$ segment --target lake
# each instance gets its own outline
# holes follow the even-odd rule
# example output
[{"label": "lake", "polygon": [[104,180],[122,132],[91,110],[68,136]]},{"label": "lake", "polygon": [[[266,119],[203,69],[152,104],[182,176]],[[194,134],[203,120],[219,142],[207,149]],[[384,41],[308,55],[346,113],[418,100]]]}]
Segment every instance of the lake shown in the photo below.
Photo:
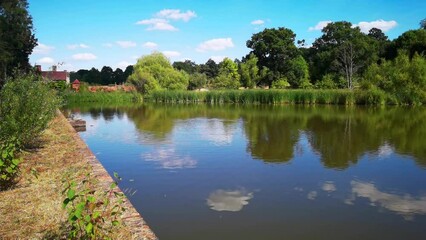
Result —
[{"label": "lake", "polygon": [[205,239],[426,239],[426,108],[285,105],[281,106],[251,105],[207,105],[203,104],[179,105],[146,104],[138,106],[90,106],[68,107],[69,111],[87,121],[87,131],[79,134],[110,174],[117,172],[123,179],[119,184],[133,204],[161,240],[174,239],[196,240]]}]

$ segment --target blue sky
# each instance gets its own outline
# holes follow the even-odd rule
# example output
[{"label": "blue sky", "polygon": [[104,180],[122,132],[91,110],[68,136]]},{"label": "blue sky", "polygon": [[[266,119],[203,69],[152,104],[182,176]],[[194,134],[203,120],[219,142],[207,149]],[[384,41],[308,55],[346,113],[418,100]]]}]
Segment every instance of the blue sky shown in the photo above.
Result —
[{"label": "blue sky", "polygon": [[71,71],[80,69],[101,68],[105,65],[110,66],[114,69],[136,63],[137,58],[155,51],[163,52],[172,62],[189,59],[199,64],[204,63],[210,58],[219,61],[225,57],[242,59],[250,50],[245,45],[252,35],[266,28],[286,27],[292,29],[297,35],[296,39],[305,39],[309,44],[321,35],[321,27],[329,21],[338,21],[345,20],[358,25],[365,31],[373,27],[381,28],[392,40],[407,30],[419,28],[420,20],[426,18],[426,1],[416,0],[317,0],[297,1],[275,0],[122,0],[75,0],[71,1],[57,0],[29,0],[29,11],[33,18],[35,32],[39,44],[29,59],[32,64],[41,64],[44,70],[54,64],[63,63],[58,69]]}]

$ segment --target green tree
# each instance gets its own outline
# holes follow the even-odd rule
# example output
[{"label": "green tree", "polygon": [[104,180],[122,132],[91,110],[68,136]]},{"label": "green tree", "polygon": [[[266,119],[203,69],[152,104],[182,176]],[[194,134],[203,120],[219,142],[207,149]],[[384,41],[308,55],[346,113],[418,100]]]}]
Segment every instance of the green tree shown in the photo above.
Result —
[{"label": "green tree", "polygon": [[125,82],[126,80],[123,70],[120,68],[116,68],[116,69],[113,73],[113,82],[115,82],[117,84],[121,84]]},{"label": "green tree", "polygon": [[133,75],[134,69],[133,65],[128,65],[130,66],[127,66],[124,72],[124,78],[126,82],[127,80],[132,73]]},{"label": "green tree", "polygon": [[383,61],[380,65],[376,64],[373,64],[369,67],[364,76],[365,81],[362,85],[368,87],[366,88],[376,87],[392,94],[399,103],[410,104],[426,103],[426,59],[415,53],[411,60],[406,52],[401,51],[394,60]]},{"label": "green tree", "polygon": [[30,68],[29,61],[29,56],[37,44],[37,40],[33,33],[33,26],[32,19],[27,10],[28,6],[27,0],[8,0],[6,1],[2,0],[0,3],[0,87],[7,76],[11,74],[15,67],[19,67],[23,70],[27,70]]},{"label": "green tree", "polygon": [[134,67],[134,72],[129,77],[130,82],[134,84],[138,90],[144,93],[148,93],[154,90],[159,90],[163,89],[168,90],[183,90],[187,89],[188,85],[189,75],[183,71],[179,71],[173,68],[168,59],[161,53],[156,52],[149,55],[140,58]]},{"label": "green tree", "polygon": [[313,48],[316,49],[316,54],[314,54],[314,66],[320,69],[315,70],[317,78],[321,78],[324,74],[330,73],[337,74],[344,77],[346,81],[346,87],[350,89],[353,88],[354,77],[365,70],[368,65],[378,60],[378,54],[372,46],[372,40],[360,31],[360,27],[353,27],[350,22],[341,21],[328,24],[322,31],[324,34],[313,43]]},{"label": "green tree", "polygon": [[247,47],[252,49],[251,53],[253,53],[258,59],[258,63],[259,67],[267,67],[271,71],[269,77],[264,78],[264,84],[271,85],[273,81],[285,75],[289,70],[290,64],[289,66],[290,61],[301,54],[297,47],[295,45],[295,40],[296,34],[294,34],[292,30],[282,27],[277,29],[266,29],[261,32],[255,34],[246,42]]},{"label": "green tree", "polygon": [[194,74],[192,73],[198,72],[199,68],[198,70],[199,66],[194,62],[189,60],[184,60],[186,61],[178,61],[173,63],[172,65],[175,69],[180,70],[182,70],[189,74]]},{"label": "green tree", "polygon": [[204,87],[207,83],[208,80],[206,74],[202,73],[200,73],[196,72],[196,73],[191,74],[189,78],[189,84],[188,89],[191,90],[200,89]]},{"label": "green tree", "polygon": [[114,84],[113,73],[113,72],[112,68],[108,66],[104,66],[101,70],[100,74],[101,80],[101,84],[104,85]]},{"label": "green tree", "polygon": [[404,33],[396,39],[395,38],[393,48],[391,51],[391,59],[396,57],[398,52],[402,50],[407,51],[408,51],[410,58],[413,57],[416,52],[421,55],[425,55],[426,53],[426,30],[424,29],[419,29],[417,30],[410,30]]},{"label": "green tree", "polygon": [[373,28],[369,30],[368,36],[378,41],[384,42],[388,41],[388,37],[384,34],[382,30],[377,28]]},{"label": "green tree", "polygon": [[309,71],[309,67],[307,63],[301,55],[289,61],[289,69],[287,73],[286,74],[286,78],[288,79],[288,83],[294,88],[310,88],[313,86],[310,82]]},{"label": "green tree", "polygon": [[245,59],[242,60],[244,61],[240,63],[239,67],[239,71],[241,78],[241,82],[244,87],[249,88],[253,88],[257,86],[260,82],[266,75],[267,73],[267,69],[266,67],[262,67],[261,71],[258,66],[258,61],[257,57],[253,54],[251,54]]},{"label": "green tree", "polygon": [[80,79],[80,80],[84,82],[86,82],[90,84],[102,84],[101,78],[101,74],[100,74],[99,70],[93,67]]},{"label": "green tree", "polygon": [[389,41],[388,36],[385,35],[381,29],[373,28],[371,30],[370,28],[368,35],[366,35],[370,38],[371,42],[371,46],[374,50],[373,52],[378,54],[379,60],[380,62],[380,58],[385,58],[387,49],[391,46],[391,42]]},{"label": "green tree", "polygon": [[219,65],[219,75],[215,78],[213,83],[213,87],[217,89],[237,89],[240,85],[240,76],[238,72],[238,65],[230,59],[229,58],[225,58]]},{"label": "green tree", "polygon": [[201,64],[200,67],[200,72],[206,74],[208,78],[212,79],[218,76],[219,72],[219,67],[217,63],[214,60],[210,59],[204,64]]}]

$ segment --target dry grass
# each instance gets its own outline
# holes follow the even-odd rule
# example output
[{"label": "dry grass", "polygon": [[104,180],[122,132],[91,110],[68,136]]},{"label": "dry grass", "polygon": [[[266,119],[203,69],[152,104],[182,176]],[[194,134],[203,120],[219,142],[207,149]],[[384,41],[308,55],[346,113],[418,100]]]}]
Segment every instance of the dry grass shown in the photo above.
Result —
[{"label": "dry grass", "polygon": [[[75,179],[82,178],[90,169],[90,165],[84,156],[86,147],[76,143],[75,137],[79,137],[70,128],[65,118],[61,115],[55,118],[42,136],[42,146],[34,151],[22,153],[23,161],[20,166],[21,174],[16,186],[11,190],[0,192],[0,239],[58,239],[65,238],[67,234],[67,214],[66,210],[62,209],[62,202],[64,198],[62,191],[64,187],[62,181],[66,175],[70,175]],[[129,228],[125,226],[121,226],[114,234],[113,239],[132,239]]]}]

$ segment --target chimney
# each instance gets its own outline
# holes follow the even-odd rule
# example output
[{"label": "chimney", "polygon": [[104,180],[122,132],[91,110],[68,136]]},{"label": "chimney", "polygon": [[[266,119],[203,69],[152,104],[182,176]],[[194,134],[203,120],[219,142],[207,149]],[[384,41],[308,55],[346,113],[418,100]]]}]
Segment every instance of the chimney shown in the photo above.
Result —
[{"label": "chimney", "polygon": [[57,66],[55,65],[52,66],[52,71],[55,72],[57,71]]}]

